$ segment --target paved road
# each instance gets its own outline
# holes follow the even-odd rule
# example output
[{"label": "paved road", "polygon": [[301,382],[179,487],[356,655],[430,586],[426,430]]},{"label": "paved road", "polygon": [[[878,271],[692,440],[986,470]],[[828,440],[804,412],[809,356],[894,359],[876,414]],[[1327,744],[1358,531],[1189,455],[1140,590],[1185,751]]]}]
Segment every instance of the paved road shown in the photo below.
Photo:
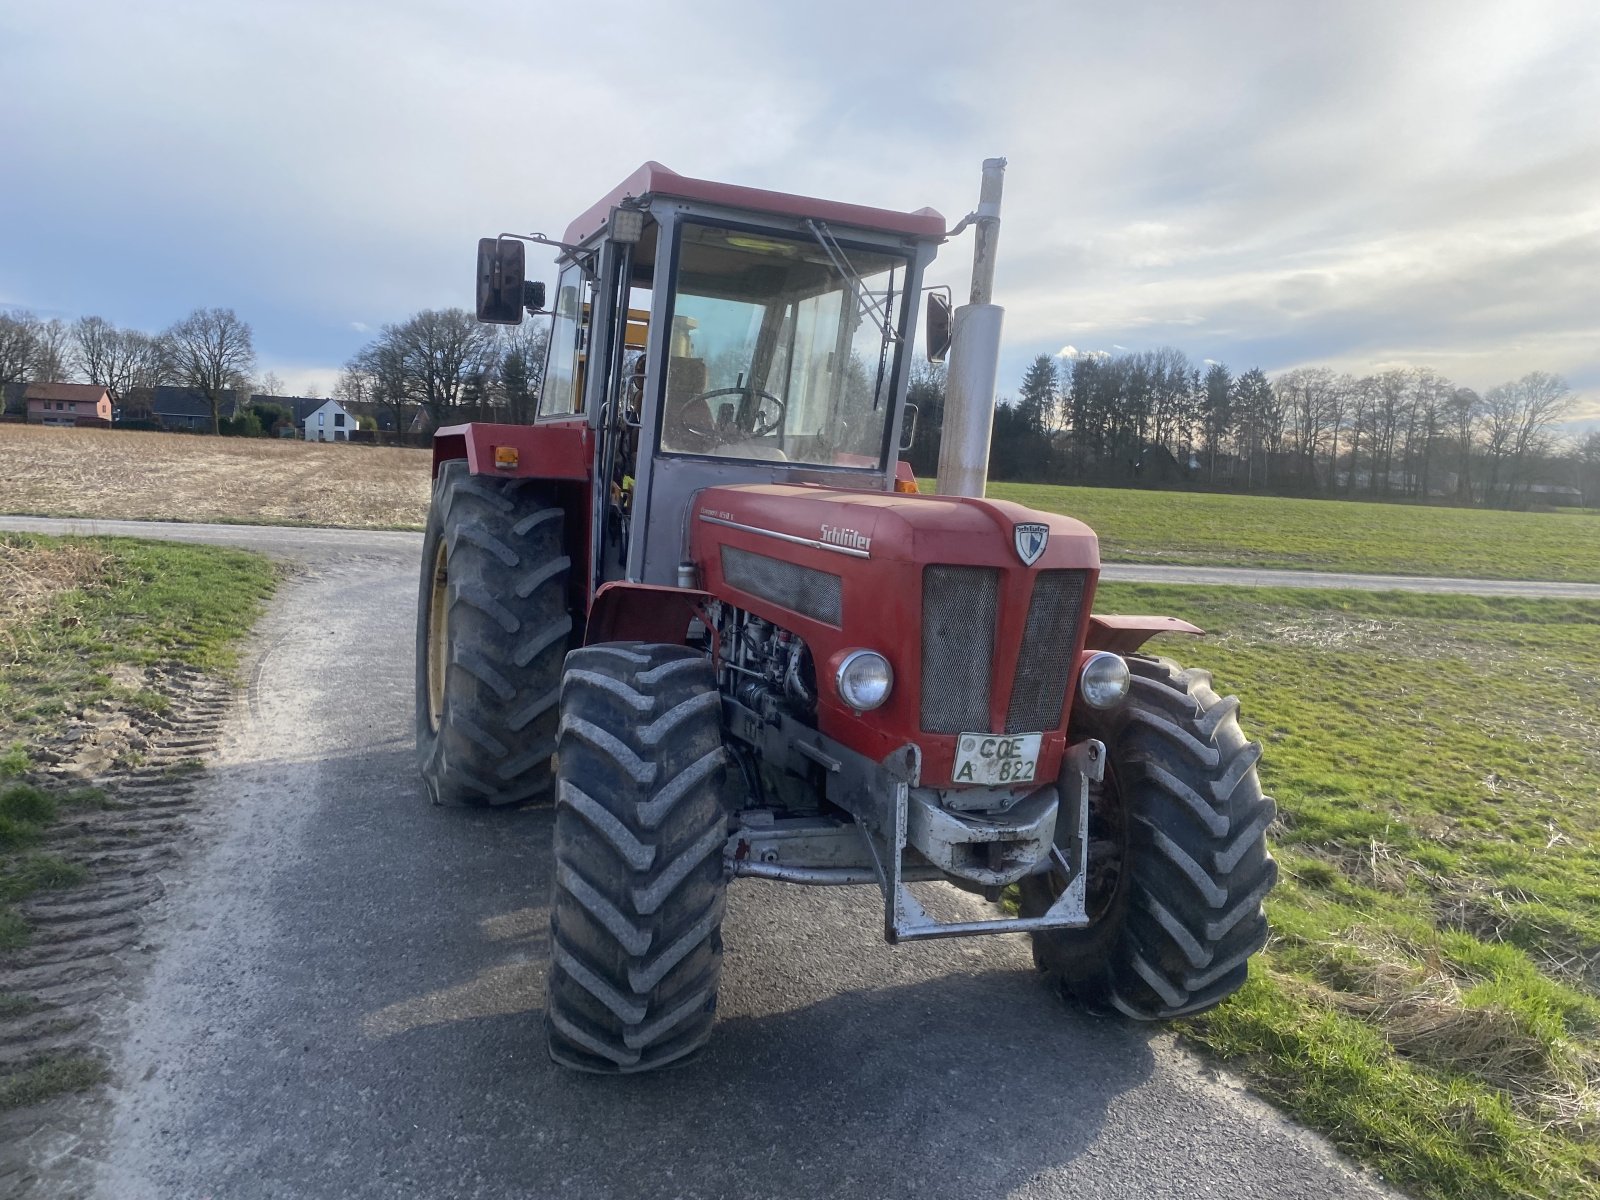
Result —
[{"label": "paved road", "polygon": [[[1506,581],[1457,578],[1122,563],[1103,563],[1101,575],[1106,582],[1124,582],[1367,590],[1385,590],[1512,597],[1600,599],[1600,584],[1551,581]],[[292,556],[400,550],[416,554],[421,534],[401,532],[108,520],[87,520],[0,516],[0,528],[55,534],[96,534],[158,538],[254,548]]]},{"label": "paved road", "polygon": [[[153,958],[114,1055],[116,1085],[99,1129],[57,1168],[105,1200],[190,1196],[514,1198],[781,1197],[1370,1198],[1385,1194],[1310,1137],[1178,1049],[1166,1035],[1066,1009],[1036,980],[1022,938],[963,939],[891,949],[878,937],[874,894],[858,889],[805,889],[741,882],[731,890],[720,1026],[707,1053],[678,1071],[623,1080],[568,1075],[545,1060],[539,1034],[550,869],[548,812],[484,813],[430,808],[412,767],[410,653],[416,541],[407,535],[160,526],[159,534],[238,543],[294,557],[300,565],[259,630],[254,671],[206,783],[211,825],[174,879],[150,937]],[[978,903],[952,891],[948,905]]]}]

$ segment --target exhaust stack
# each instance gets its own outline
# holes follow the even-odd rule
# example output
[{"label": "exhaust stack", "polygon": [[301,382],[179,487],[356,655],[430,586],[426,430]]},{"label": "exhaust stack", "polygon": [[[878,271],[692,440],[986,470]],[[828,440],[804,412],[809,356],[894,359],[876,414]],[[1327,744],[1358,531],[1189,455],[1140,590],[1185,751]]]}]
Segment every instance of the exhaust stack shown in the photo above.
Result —
[{"label": "exhaust stack", "polygon": [[1006,158],[992,158],[984,160],[980,204],[971,219],[976,226],[974,260],[969,303],[954,310],[937,481],[940,495],[984,496],[992,434],[1003,308],[991,303]]}]

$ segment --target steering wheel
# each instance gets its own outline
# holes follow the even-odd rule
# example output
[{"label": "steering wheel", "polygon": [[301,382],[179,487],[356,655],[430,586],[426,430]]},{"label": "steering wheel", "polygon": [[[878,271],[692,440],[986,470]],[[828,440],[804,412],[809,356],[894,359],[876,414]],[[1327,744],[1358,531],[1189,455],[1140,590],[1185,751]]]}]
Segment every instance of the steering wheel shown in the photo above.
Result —
[{"label": "steering wheel", "polygon": [[[732,425],[743,437],[752,438],[769,436],[783,429],[786,416],[786,403],[774,394],[752,386],[711,389],[689,397],[678,404],[675,419],[678,428],[713,445],[726,443],[733,440],[726,427],[721,427],[713,420],[710,428],[699,428],[702,414],[709,415],[711,410],[707,401],[723,396],[734,395],[743,397]],[[776,409],[769,413],[768,403]]]}]

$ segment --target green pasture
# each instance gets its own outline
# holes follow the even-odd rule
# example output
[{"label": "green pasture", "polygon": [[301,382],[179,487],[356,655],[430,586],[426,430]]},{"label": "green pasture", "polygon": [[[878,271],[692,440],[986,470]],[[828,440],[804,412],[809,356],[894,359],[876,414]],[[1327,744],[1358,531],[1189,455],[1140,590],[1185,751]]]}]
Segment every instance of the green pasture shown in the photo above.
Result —
[{"label": "green pasture", "polygon": [[1244,991],[1216,1011],[1188,1022],[1185,1030],[1263,1093],[1401,1186],[1431,1200],[1600,1197],[1600,603],[1261,589],[1213,589],[1107,584],[1100,589],[1097,610],[1183,615],[1213,632],[1207,639],[1159,638],[1159,651],[1213,671],[1220,691],[1240,694],[1247,733],[1265,744],[1261,778],[1281,809],[1271,840],[1283,877],[1268,906],[1275,934]]},{"label": "green pasture", "polygon": [[990,483],[989,496],[1079,518],[1096,531],[1107,561],[1573,582],[1600,582],[1600,513],[1576,510],[1525,513],[1415,505],[1007,483]]}]

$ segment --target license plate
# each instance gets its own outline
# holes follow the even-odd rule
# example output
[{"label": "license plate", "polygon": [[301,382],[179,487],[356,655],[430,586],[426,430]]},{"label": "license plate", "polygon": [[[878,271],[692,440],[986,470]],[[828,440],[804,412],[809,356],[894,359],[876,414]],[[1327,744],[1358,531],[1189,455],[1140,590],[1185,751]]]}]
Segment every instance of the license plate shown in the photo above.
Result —
[{"label": "license plate", "polygon": [[1043,734],[999,735],[980,733],[963,733],[958,738],[953,777],[954,783],[1000,786],[1028,783],[1034,780]]}]

